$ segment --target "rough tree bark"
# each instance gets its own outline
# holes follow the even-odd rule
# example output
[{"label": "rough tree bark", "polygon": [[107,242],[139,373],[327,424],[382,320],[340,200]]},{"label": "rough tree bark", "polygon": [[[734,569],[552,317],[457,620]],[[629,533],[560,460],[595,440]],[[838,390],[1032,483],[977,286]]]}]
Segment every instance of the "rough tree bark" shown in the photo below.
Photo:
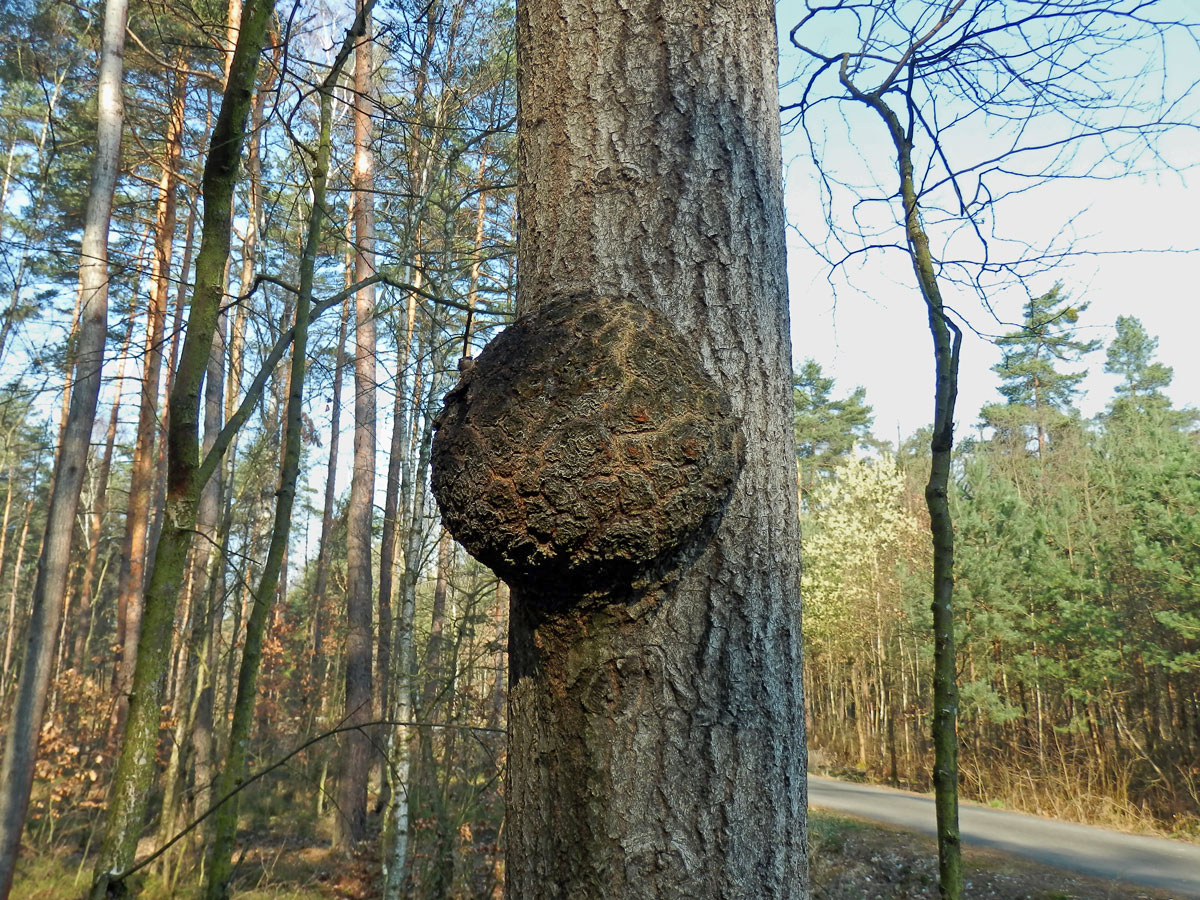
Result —
[{"label": "rough tree bark", "polygon": [[98,401],[107,332],[109,271],[107,246],[113,196],[118,175],[123,117],[123,52],[128,5],[126,0],[106,0],[98,77],[97,145],[81,247],[79,298],[81,308],[71,400],[56,462],[44,537],[30,604],[31,615],[20,681],[5,742],[3,766],[0,770],[0,899],[9,895],[32,785],[34,767],[68,575],[73,532]]},{"label": "rough tree bark", "polygon": [[[522,398],[505,402],[487,380],[506,381],[484,352],[449,397],[435,444],[435,491],[456,535],[474,552],[467,522],[491,514],[512,539],[492,557],[512,586],[506,879],[508,896],[522,898],[807,898],[805,750],[801,677],[799,566],[773,4],[666,0],[529,0],[518,8],[519,252],[518,321],[503,353],[544,358],[540,382],[519,375],[508,387]],[[505,428],[527,426],[552,474],[536,474],[537,459],[517,460],[523,475],[504,483]],[[724,407],[744,438],[744,463],[730,494],[718,491],[721,453],[737,449],[723,432]],[[464,427],[501,452],[477,480],[452,432]],[[671,379],[697,365],[696,391],[712,392],[713,419],[701,424]],[[694,501],[712,502],[712,515],[683,527]],[[694,475],[714,478],[710,497],[693,496]],[[558,401],[577,410],[574,422],[556,423]],[[537,349],[562,337],[559,355]],[[597,515],[590,523],[574,516],[586,506]],[[633,352],[641,340],[658,355]],[[579,539],[577,525],[597,530]]]}]

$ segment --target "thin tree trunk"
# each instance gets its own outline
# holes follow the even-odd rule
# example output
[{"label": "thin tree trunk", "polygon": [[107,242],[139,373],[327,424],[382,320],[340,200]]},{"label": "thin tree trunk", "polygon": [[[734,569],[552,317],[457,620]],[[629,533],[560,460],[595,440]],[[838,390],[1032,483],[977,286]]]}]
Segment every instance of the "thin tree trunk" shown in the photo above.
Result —
[{"label": "thin tree trunk", "polygon": [[288,546],[302,450],[303,411],[302,407],[307,337],[316,260],[329,213],[325,204],[332,122],[332,91],[355,40],[363,34],[372,0],[368,1],[355,20],[321,89],[319,142],[312,177],[313,202],[301,262],[286,413],[284,443],[272,538],[249,618],[234,704],[227,760],[218,783],[217,796],[222,804],[216,812],[206,892],[207,900],[226,900],[233,871],[232,856],[236,835],[239,801],[237,793],[245,776],[256,697],[256,687],[267,621],[281,577]]},{"label": "thin tree trunk", "polygon": [[[332,530],[336,497],[336,479],[340,434],[342,384],[345,365],[345,348],[350,302],[348,298],[343,307],[338,330],[332,389],[330,437],[321,528],[319,540],[313,601],[313,641],[311,675],[311,682],[313,690],[320,690],[325,680],[326,666],[324,643],[326,595],[328,582],[329,541]],[[347,278],[348,286],[355,280],[351,271]]]},{"label": "thin tree trunk", "polygon": [[[369,721],[372,713],[372,532],[376,435],[375,288],[359,289],[355,302],[355,423],[352,474],[347,516],[347,552],[345,713],[347,725]],[[374,210],[370,110],[373,27],[367,17],[365,36],[356,50],[354,106],[355,134],[354,175],[353,179],[356,245],[356,279],[361,282],[374,273]],[[370,735],[357,729],[344,734],[338,776],[338,815],[336,820],[335,845],[347,852],[365,837],[367,783],[372,753]],[[359,10],[370,4],[359,0]]]},{"label": "thin tree trunk", "polygon": [[491,700],[488,721],[488,727],[499,728],[503,727],[506,704],[506,690],[504,646],[501,640],[504,634],[508,607],[510,601],[508,584],[498,579],[496,589],[496,601],[493,616],[495,632],[496,649],[493,663],[495,671],[491,688]]},{"label": "thin tree trunk", "polygon": [[877,93],[865,94],[851,83],[843,63],[840,80],[853,97],[873,109],[885,123],[897,152],[897,163],[907,242],[917,284],[925,302],[935,359],[935,396],[931,449],[931,468],[925,492],[933,544],[933,626],[934,630],[933,719],[935,805],[939,854],[939,891],[944,900],[960,900],[964,894],[958,810],[958,757],[957,726],[958,700],[953,611],[953,527],[947,498],[952,459],[953,431],[961,333],[946,315],[922,215],[914,174],[911,139],[895,113]]},{"label": "thin tree trunk", "polygon": [[[17,454],[13,453],[10,457],[10,462],[6,487],[6,498],[0,531],[0,578],[3,574],[8,540],[8,532],[15,482],[14,476],[16,471]],[[10,659],[9,642],[6,647],[4,668],[0,672],[0,703],[4,701],[5,693],[6,674]],[[15,591],[10,601],[7,623],[10,634],[13,630],[15,614]],[[6,447],[6,451],[11,452],[11,448]]]},{"label": "thin tree trunk", "polygon": [[425,882],[429,896],[435,900],[445,900],[453,874],[453,860],[446,809],[442,800],[433,743],[433,729],[424,723],[432,723],[440,717],[434,712],[444,697],[443,650],[450,568],[452,560],[452,546],[449,532],[442,530],[438,542],[437,570],[430,619],[430,631],[422,666],[423,683],[415,718],[423,725],[417,728],[419,773],[419,808],[433,820],[434,845],[429,852],[431,870]]},{"label": "thin tree trunk", "polygon": [[23,524],[18,542],[9,595],[7,631],[5,645],[3,668],[0,672],[0,698],[6,697],[12,676],[13,652],[17,630],[17,602],[23,570],[24,557],[34,504],[37,498],[37,487],[36,482],[32,487],[25,506]]},{"label": "thin tree trunk", "polygon": [[393,617],[392,606],[393,580],[397,555],[397,536],[399,529],[399,515],[402,460],[406,451],[407,437],[404,388],[406,383],[404,375],[408,361],[403,354],[398,358],[394,401],[392,415],[393,420],[385,492],[384,512],[380,552],[378,615],[379,628],[377,681],[380,686],[380,704],[381,718],[388,719],[391,709],[391,662]]},{"label": "thin tree trunk", "polygon": [[944,900],[958,900],[964,896],[963,872],[958,814],[958,744],[957,733],[958,698],[953,606],[954,568],[954,530],[947,498],[952,464],[953,432],[961,334],[945,315],[915,192],[910,145],[907,153],[901,153],[901,173],[907,232],[914,266],[927,306],[929,326],[934,346],[936,388],[929,478],[925,491],[933,543],[933,603],[934,635],[933,720],[935,804],[939,853],[939,891]]},{"label": "thin tree trunk", "polygon": [[482,188],[488,159],[486,146],[481,150],[477,176],[477,183],[479,192],[476,214],[476,227],[474,241],[474,253],[471,265],[468,287],[467,308],[467,318],[464,330],[462,357],[470,357],[474,323],[474,313],[477,302],[477,295],[481,269],[485,232],[487,192]]},{"label": "thin tree trunk", "polygon": [[[206,665],[207,651],[211,644],[216,593],[224,571],[223,541],[217,532],[222,509],[224,467],[219,466],[201,491],[194,532],[199,539],[193,543],[184,599],[187,626],[176,629],[178,644],[171,699],[171,715],[175,722],[167,771],[164,778],[164,791],[159,824],[159,841],[165,843],[173,834],[178,820],[184,751],[205,697],[205,688],[210,667]],[[224,423],[224,378],[226,355],[225,324],[228,317],[223,311],[218,320],[204,380],[204,417],[202,451],[206,454],[212,451]],[[169,880],[169,857],[163,856],[163,877]],[[237,452],[231,441],[230,454]],[[205,772],[205,780],[211,779],[211,773]],[[212,746],[204,746],[207,754]]]},{"label": "thin tree trunk", "polygon": [[[391,719],[395,700],[392,695],[393,610],[392,606],[393,582],[396,565],[399,534],[401,530],[400,514],[402,475],[408,456],[409,421],[406,400],[407,370],[411,350],[410,341],[406,341],[398,354],[392,428],[385,493],[384,515],[380,549],[378,663],[377,683],[380,687],[380,719]],[[381,781],[381,787],[377,808],[381,810],[391,807],[392,779],[385,774]],[[415,303],[415,294],[409,291],[409,305]],[[391,754],[380,762],[387,766]]]},{"label": "thin tree trunk", "polygon": [[[431,421],[428,411],[438,382],[435,371],[442,359],[431,338],[429,342],[427,387],[422,394],[420,377],[415,377],[414,398],[410,422],[410,446],[404,458],[408,461],[416,448],[416,465],[407,462],[402,475],[401,496],[405,504],[407,522],[403,552],[403,567],[398,594],[400,613],[397,629],[396,654],[398,675],[395,687],[396,722],[403,723],[410,721],[414,707],[417,668],[414,635],[416,595],[425,530],[425,507]],[[400,724],[394,728],[389,738],[389,763],[392,782],[388,815],[390,846],[385,840],[384,900],[400,900],[409,876],[411,825],[410,793],[412,764],[411,743],[407,725]],[[436,333],[436,320],[431,318],[429,333],[432,338]],[[416,424],[423,417],[424,424],[419,431]],[[415,358],[422,356],[419,348]]]},{"label": "thin tree trunk", "polygon": [[[203,656],[199,663],[201,670],[198,674],[198,698],[192,733],[194,752],[194,783],[193,812],[199,814],[211,807],[215,774],[216,758],[215,721],[215,693],[218,676],[218,649],[222,636],[225,562],[232,528],[232,513],[235,501],[230,483],[227,493],[216,547],[207,578],[208,590],[206,613],[207,628],[203,638]],[[202,835],[196,831],[196,842],[201,841]],[[231,443],[231,453],[237,447]]]},{"label": "thin tree trunk", "polygon": [[201,462],[199,455],[200,386],[208,362],[221,305],[231,229],[231,201],[238,171],[260,54],[273,4],[270,0],[249,0],[244,7],[238,40],[202,180],[204,219],[188,326],[170,399],[171,418],[167,444],[168,479],[164,527],[151,570],[122,749],[112,791],[103,845],[96,866],[91,897],[96,900],[125,893],[124,877],[134,861],[137,841],[143,827],[153,769],[164,678],[176,605],[181,593],[200,491],[221,460],[225,448],[219,443]]},{"label": "thin tree trunk", "polygon": [[120,354],[114,388],[114,394],[107,431],[104,450],[96,476],[96,494],[89,523],[88,551],[82,575],[80,601],[78,613],[79,626],[72,655],[76,668],[81,671],[85,668],[91,631],[92,601],[98,588],[96,573],[104,519],[107,512],[107,490],[123,392],[125,372],[133,337],[135,318],[131,315]]},{"label": "thin tree trunk", "polygon": [[157,483],[155,457],[160,388],[176,214],[177,174],[182,145],[185,77],[176,71],[177,83],[167,129],[167,153],[163,162],[156,213],[154,251],[141,397],[127,508],[125,548],[119,573],[118,602],[118,640],[121,650],[115,683],[117,702],[114,722],[118,728],[127,708],[141,625],[153,497]]},{"label": "thin tree trunk", "polygon": [[123,113],[123,51],[127,10],[127,0],[106,0],[99,72],[97,144],[81,248],[79,296],[82,304],[71,402],[57,458],[45,532],[31,602],[31,616],[19,688],[7,734],[3,767],[0,771],[0,900],[9,896],[32,784],[34,767],[66,583],[75,519],[89,450],[101,380],[107,331],[108,293],[108,237],[113,195],[118,175]]}]

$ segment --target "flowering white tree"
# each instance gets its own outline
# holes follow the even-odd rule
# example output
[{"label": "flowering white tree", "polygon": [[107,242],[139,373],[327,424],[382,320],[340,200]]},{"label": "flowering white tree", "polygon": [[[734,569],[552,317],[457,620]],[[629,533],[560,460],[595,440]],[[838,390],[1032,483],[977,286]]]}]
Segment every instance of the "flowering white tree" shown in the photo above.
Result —
[{"label": "flowering white tree", "polygon": [[802,523],[804,538],[804,637],[811,687],[806,691],[816,710],[831,710],[836,704],[822,704],[814,681],[820,681],[829,692],[835,684],[846,685],[845,669],[849,669],[850,693],[842,708],[853,709],[859,768],[868,766],[868,709],[877,708],[879,717],[889,717],[890,697],[872,699],[872,684],[889,685],[888,648],[902,619],[900,572],[901,560],[918,558],[925,543],[922,523],[904,506],[904,475],[890,455],[875,459],[847,459],[838,466],[833,477],[820,482],[812,492]]}]

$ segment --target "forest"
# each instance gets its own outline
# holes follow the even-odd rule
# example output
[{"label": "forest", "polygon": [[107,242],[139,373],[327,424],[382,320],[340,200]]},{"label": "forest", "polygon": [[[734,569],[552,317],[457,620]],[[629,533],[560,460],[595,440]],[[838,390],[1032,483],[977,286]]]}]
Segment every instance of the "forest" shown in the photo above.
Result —
[{"label": "forest", "polygon": [[[543,209],[517,142],[520,12],[509,0],[408,0],[275,4],[260,0],[10,0],[0,10],[0,716],[5,726],[0,804],[0,896],[501,898],[516,866],[502,852],[517,828],[511,761],[542,752],[510,720],[537,715],[510,700],[510,652],[528,665],[531,626],[508,586],[450,537],[432,492],[433,440],[446,395],[519,310],[516,236],[522,226],[522,287],[577,271],[527,250]],[[1044,255],[1019,322],[998,336],[1000,400],[959,414],[947,495],[956,534],[954,606],[961,794],[968,799],[1080,821],[1200,837],[1200,414],[1167,399],[1172,373],[1132,308],[1105,342],[1080,336],[1089,316],[1086,294],[1056,280]],[[719,554],[734,571],[696,572],[739,591],[747,607],[709,620],[685,654],[746,676],[719,695],[748,719],[717,726],[796,738],[776,770],[737,776],[789,784],[806,746],[811,770],[926,790],[934,783],[935,642],[929,594],[934,565],[925,495],[933,428],[891,442],[874,433],[870,398],[799,359],[790,380],[792,429],[743,411],[750,455],[717,541],[761,501],[770,508]],[[761,296],[783,298],[781,190],[777,222],[756,187],[768,211],[743,235],[697,200],[706,246]],[[700,150],[731,156],[729,197],[765,162],[779,179],[778,148],[735,115],[741,149],[731,149],[723,107],[673,166],[711,172]],[[634,698],[691,690],[654,673],[622,637],[612,642]],[[1075,407],[1092,353],[1119,382],[1103,414],[1086,420]],[[753,346],[774,348],[761,369],[786,375],[786,336],[728,303]],[[774,694],[758,669],[788,669],[799,651],[801,594],[790,585],[803,539],[803,669]],[[671,261],[636,259],[631,272],[700,295]],[[738,64],[775,53],[772,3],[748,18],[762,33]],[[587,176],[598,197],[644,176],[633,164]],[[602,209],[628,256],[652,252],[619,228],[631,206]],[[760,666],[735,657],[763,628],[777,636]],[[711,326],[677,307],[671,340]],[[604,673],[578,676],[615,708]],[[757,100],[779,126],[775,85]],[[713,336],[699,336],[707,365],[720,356]],[[626,203],[652,210],[651,197],[629,188]],[[308,883],[284,895],[269,887],[278,878]],[[736,755],[713,737],[711,765]],[[758,551],[778,564],[755,582]],[[740,291],[705,272],[704,289]]]},{"label": "forest", "polygon": [[[962,440],[955,460],[956,594],[962,790],[969,798],[1077,821],[1135,826],[1142,823],[1194,836],[1200,813],[1196,766],[1198,629],[1196,512],[1200,507],[1199,411],[1175,408],[1164,394],[1173,372],[1155,359],[1156,341],[1133,315],[1119,318],[1108,346],[1075,334],[1088,313],[1058,286],[1027,304],[1022,327],[1001,337],[1000,400],[979,410],[976,435]],[[840,396],[811,360],[796,375],[796,421],[805,557],[805,650],[810,762],[884,781],[921,786],[929,784],[930,620],[926,598],[930,553],[923,493],[927,440],[918,433],[896,447],[871,435],[871,410],[862,390]],[[1089,353],[1103,353],[1105,370],[1121,378],[1105,412],[1089,422],[1072,405],[1085,375],[1076,364]]]}]

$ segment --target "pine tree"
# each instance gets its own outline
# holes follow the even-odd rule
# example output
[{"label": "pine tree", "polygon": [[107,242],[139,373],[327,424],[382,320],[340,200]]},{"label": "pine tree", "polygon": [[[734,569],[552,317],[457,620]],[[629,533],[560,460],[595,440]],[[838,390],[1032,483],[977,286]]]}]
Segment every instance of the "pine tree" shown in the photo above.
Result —
[{"label": "pine tree", "polygon": [[809,358],[793,376],[794,428],[801,494],[804,498],[815,488],[819,479],[830,476],[835,468],[858,446],[871,443],[870,431],[874,413],[865,400],[865,389],[859,386],[848,396],[838,399],[833,398],[834,379],[825,377],[818,362]]},{"label": "pine tree", "polygon": [[1115,389],[1116,395],[1109,405],[1107,419],[1110,425],[1131,424],[1137,417],[1151,414],[1165,417],[1181,427],[1195,423],[1198,413],[1194,410],[1174,410],[1163,390],[1169,387],[1173,379],[1173,369],[1154,359],[1159,340],[1147,334],[1140,320],[1131,316],[1119,316],[1116,321],[1116,335],[1106,350],[1105,372],[1123,377]]},{"label": "pine tree", "polygon": [[1026,447],[1030,441],[1036,441],[1036,455],[1041,461],[1055,432],[1077,416],[1073,403],[1086,372],[1060,372],[1056,364],[1075,362],[1099,347],[1099,340],[1081,340],[1073,336],[1079,315],[1089,307],[1087,303],[1072,305],[1059,283],[1048,292],[1029,300],[1024,309],[1024,319],[1020,329],[999,337],[996,342],[1003,352],[1003,358],[993,369],[1003,380],[999,390],[1008,402],[986,406],[981,412],[985,424],[995,429],[999,439],[1013,447]]}]

